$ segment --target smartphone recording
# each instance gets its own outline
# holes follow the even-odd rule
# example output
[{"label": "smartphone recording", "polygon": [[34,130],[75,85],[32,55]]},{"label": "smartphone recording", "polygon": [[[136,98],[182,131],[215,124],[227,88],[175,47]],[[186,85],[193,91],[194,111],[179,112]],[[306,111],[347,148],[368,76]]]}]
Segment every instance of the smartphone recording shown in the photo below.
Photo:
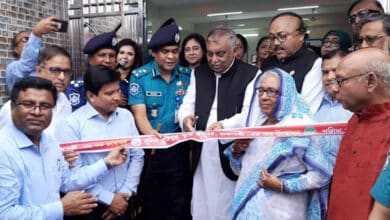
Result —
[{"label": "smartphone recording", "polygon": [[57,26],[58,32],[67,32],[68,26],[68,21],[62,20],[58,20],[57,18],[56,23],[57,21]]}]

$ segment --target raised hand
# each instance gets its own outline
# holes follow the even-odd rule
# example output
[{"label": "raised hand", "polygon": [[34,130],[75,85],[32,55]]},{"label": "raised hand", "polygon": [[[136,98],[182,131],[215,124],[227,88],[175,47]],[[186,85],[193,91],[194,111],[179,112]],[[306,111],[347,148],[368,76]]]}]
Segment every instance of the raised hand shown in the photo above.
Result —
[{"label": "raised hand", "polygon": [[38,37],[42,37],[43,34],[46,34],[56,32],[58,31],[56,19],[54,16],[50,16],[39,21],[34,27],[32,31],[33,34]]}]

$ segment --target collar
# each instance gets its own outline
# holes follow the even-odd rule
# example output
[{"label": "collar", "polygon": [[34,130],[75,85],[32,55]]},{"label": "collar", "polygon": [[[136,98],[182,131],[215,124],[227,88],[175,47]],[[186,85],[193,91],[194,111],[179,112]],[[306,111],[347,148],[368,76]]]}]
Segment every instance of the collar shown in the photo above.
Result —
[{"label": "collar", "polygon": [[[161,75],[160,70],[156,62],[154,60],[151,65],[152,75],[153,78],[158,77]],[[178,67],[177,63],[171,73],[171,76],[175,76],[179,75]]]},{"label": "collar", "polygon": [[335,105],[339,103],[336,99],[332,99],[330,95],[326,92],[324,92],[323,101],[324,102],[326,102],[330,104],[331,105]]},{"label": "collar", "polygon": [[55,147],[51,145],[53,144],[47,144],[50,138],[49,137],[44,130],[41,134],[40,140],[40,144],[39,148],[19,129],[13,124],[15,123],[11,123],[11,124],[8,128],[9,136],[13,136],[15,138],[13,138],[16,144],[16,147],[20,149],[34,147],[34,149],[41,152],[44,152],[48,149],[45,147]]},{"label": "collar", "polygon": [[14,139],[18,148],[25,148],[35,146],[29,138],[19,129],[13,124],[15,123],[10,123],[13,125],[9,126],[10,132],[14,137]]},{"label": "collar", "polygon": [[[383,118],[388,116],[386,115],[390,115],[390,102],[385,102],[387,103],[373,104],[372,104],[365,108],[361,113],[362,114],[358,114],[359,119],[362,120],[366,119],[375,118],[379,120],[383,119]],[[388,112],[388,114],[382,114],[385,113]]]},{"label": "collar", "polygon": [[[91,105],[89,101],[88,100],[84,107],[84,114],[85,118],[89,119],[97,117],[99,117],[103,119],[103,116]],[[118,113],[118,107],[115,111],[110,114],[108,122],[109,121],[110,121],[112,117],[115,113],[116,116]]]}]

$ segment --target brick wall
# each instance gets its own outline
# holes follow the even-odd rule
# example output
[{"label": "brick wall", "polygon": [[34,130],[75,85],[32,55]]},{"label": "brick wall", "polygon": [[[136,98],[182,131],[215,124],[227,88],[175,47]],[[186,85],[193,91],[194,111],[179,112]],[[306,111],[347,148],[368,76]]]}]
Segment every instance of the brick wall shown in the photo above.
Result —
[{"label": "brick wall", "polygon": [[[15,59],[11,50],[11,41],[15,33],[24,30],[31,30],[34,25],[40,20],[45,17],[51,16],[53,15],[62,19],[67,19],[67,8],[65,0],[0,0],[0,106],[8,100],[8,95],[5,82],[5,69],[8,64]],[[45,35],[43,45],[54,44],[69,48],[69,42],[66,34],[60,33],[54,33],[49,35]]]}]

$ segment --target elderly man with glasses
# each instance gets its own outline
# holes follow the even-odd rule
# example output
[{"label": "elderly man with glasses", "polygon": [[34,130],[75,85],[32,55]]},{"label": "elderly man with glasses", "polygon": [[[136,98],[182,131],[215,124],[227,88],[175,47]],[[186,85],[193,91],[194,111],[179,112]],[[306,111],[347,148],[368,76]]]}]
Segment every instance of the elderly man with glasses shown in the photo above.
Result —
[{"label": "elderly man with glasses", "polygon": [[364,18],[358,23],[359,29],[359,36],[357,41],[357,45],[358,49],[370,47],[384,50],[387,53],[389,53],[389,47],[390,25],[390,15],[383,15],[369,16]]},{"label": "elderly man with glasses", "polygon": [[15,82],[26,76],[36,76],[34,69],[37,65],[38,59],[38,54],[41,46],[42,40],[42,35],[52,33],[58,31],[57,26],[56,18],[52,16],[43,19],[36,24],[33,28],[31,32],[27,31],[22,31],[17,33],[12,40],[12,48],[18,60],[12,62],[7,66],[6,71],[6,81],[8,92],[11,91]]},{"label": "elderly man with glasses", "polygon": [[291,12],[287,12],[276,15],[271,21],[269,32],[269,39],[274,45],[274,49],[275,55],[267,58],[263,63],[261,69],[264,71],[272,68],[277,67],[289,73],[294,79],[298,91],[309,105],[312,113],[316,112],[320,106],[324,91],[323,88],[321,79],[322,75],[321,68],[321,59],[314,53],[308,50],[304,45],[306,30],[301,16]]},{"label": "elderly man with glasses", "polygon": [[367,219],[373,204],[373,200],[370,194],[370,190],[382,169],[389,149],[390,137],[389,133],[390,125],[390,57],[381,50],[374,48],[366,48],[354,52],[348,55],[338,64],[334,80],[337,87],[334,91],[336,94],[336,99],[341,102],[344,108],[353,112],[354,114],[348,122],[347,129],[342,138],[334,169],[334,174],[330,194],[328,218],[333,220],[344,219]]}]

